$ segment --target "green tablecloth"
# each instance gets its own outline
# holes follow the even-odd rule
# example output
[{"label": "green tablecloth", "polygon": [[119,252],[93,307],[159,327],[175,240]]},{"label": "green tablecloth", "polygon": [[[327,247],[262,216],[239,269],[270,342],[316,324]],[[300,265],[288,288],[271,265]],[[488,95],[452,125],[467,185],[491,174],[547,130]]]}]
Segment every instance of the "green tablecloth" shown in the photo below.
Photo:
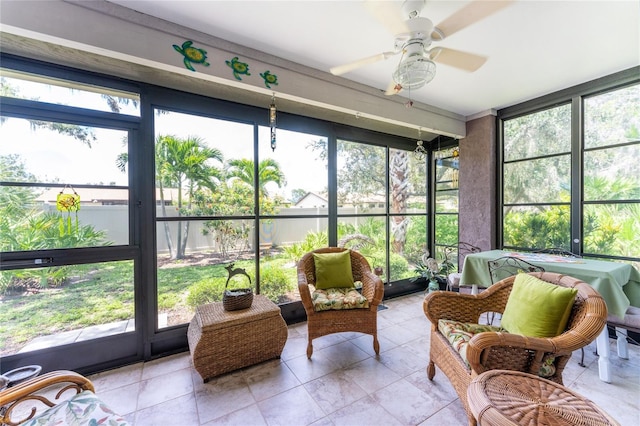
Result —
[{"label": "green tablecloth", "polygon": [[[571,276],[587,282],[601,294],[607,305],[609,313],[622,317],[629,305],[640,307],[640,272],[631,265],[626,263],[585,259],[579,259],[575,263],[543,261],[533,253],[531,258],[527,258],[528,253],[521,253],[522,259],[530,263],[543,267],[546,271],[559,273]],[[464,262],[461,280],[461,284],[477,284],[482,287],[487,287],[491,285],[491,281],[487,265],[487,261],[510,255],[514,251],[493,250],[467,255]]]}]

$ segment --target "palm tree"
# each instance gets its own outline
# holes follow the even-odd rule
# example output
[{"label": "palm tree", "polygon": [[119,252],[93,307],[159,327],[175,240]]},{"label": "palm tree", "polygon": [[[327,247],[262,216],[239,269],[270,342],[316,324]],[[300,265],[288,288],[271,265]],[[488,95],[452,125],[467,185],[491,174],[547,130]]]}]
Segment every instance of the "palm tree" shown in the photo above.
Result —
[{"label": "palm tree", "polygon": [[[178,194],[177,206],[178,210],[178,217],[182,216],[184,209],[183,190],[187,191],[187,200],[186,211],[191,209],[194,192],[204,187],[214,191],[222,175],[221,170],[209,164],[210,160],[223,161],[223,155],[219,149],[207,147],[201,138],[192,135],[182,139],[172,135],[159,135],[156,141],[156,173],[157,185],[160,190],[161,205],[163,216],[166,216],[163,188],[168,186],[177,188]],[[179,259],[184,258],[190,221],[183,223],[178,221],[177,248],[173,250],[168,223],[165,221],[165,233],[172,259]]]},{"label": "palm tree", "polygon": [[[276,183],[279,188],[286,184],[285,175],[281,170],[278,162],[272,159],[264,159],[258,165],[258,180],[257,184],[261,197],[267,197],[268,193],[266,189],[266,184],[270,182]],[[227,162],[227,168],[228,178],[231,180],[237,179],[253,188],[255,180],[254,169],[254,164],[252,160],[246,159],[234,159]]]},{"label": "palm tree", "polygon": [[[393,150],[391,154],[389,173],[389,177],[391,184],[391,197],[392,207],[391,211],[398,214],[406,213],[407,209],[407,201],[410,195],[409,184],[409,155],[407,151],[401,150]],[[395,253],[403,254],[406,241],[407,231],[409,220],[406,216],[394,215],[391,222],[391,229],[393,236],[393,248]]]}]

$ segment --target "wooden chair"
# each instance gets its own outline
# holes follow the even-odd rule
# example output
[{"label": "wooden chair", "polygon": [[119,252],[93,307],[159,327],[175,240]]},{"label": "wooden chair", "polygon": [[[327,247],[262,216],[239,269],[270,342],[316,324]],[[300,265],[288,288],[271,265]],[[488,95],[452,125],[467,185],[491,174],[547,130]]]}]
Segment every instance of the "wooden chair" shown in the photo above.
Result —
[{"label": "wooden chair", "polygon": [[573,277],[547,272],[535,272],[530,275],[559,286],[576,288],[578,292],[565,330],[562,334],[551,338],[535,338],[501,332],[484,332],[476,334],[470,339],[466,352],[466,363],[438,328],[438,320],[443,319],[458,321],[464,323],[478,323],[481,314],[488,312],[503,312],[512,288],[515,276],[511,276],[496,283],[479,295],[470,295],[452,292],[436,292],[428,295],[423,302],[423,311],[431,323],[430,352],[430,360],[427,369],[428,379],[433,380],[437,366],[451,382],[467,412],[470,426],[476,424],[467,399],[467,389],[474,378],[485,371],[498,369],[520,371],[537,375],[545,359],[551,356],[555,357],[554,364],[555,372],[546,378],[562,385],[562,371],[575,350],[582,348],[594,340],[605,326],[607,314],[606,304],[600,294],[588,284]]},{"label": "wooden chair", "polygon": [[[313,351],[312,341],[316,338],[333,333],[346,332],[358,332],[373,335],[373,346],[375,353],[379,355],[379,343],[377,337],[377,309],[383,298],[384,290],[383,283],[379,276],[373,273],[369,264],[363,255],[355,251],[336,247],[329,247],[315,250],[304,255],[298,263],[298,286],[300,295],[307,317],[308,336],[307,357],[311,358]],[[313,306],[311,294],[316,281],[315,268],[313,253],[331,253],[340,252],[349,250],[353,277],[354,281],[362,281],[362,295],[369,301],[369,308],[364,308],[341,310],[329,310],[316,312]]]}]

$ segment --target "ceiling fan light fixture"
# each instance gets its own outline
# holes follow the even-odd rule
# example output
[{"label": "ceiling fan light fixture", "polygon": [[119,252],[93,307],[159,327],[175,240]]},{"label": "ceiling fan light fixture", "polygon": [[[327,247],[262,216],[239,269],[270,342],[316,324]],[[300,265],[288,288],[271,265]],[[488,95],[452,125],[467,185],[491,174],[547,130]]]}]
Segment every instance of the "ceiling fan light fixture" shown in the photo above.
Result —
[{"label": "ceiling fan light fixture", "polygon": [[414,55],[402,60],[393,74],[393,80],[406,90],[414,90],[422,87],[431,81],[435,77],[436,67],[435,63],[429,59],[421,55]]}]

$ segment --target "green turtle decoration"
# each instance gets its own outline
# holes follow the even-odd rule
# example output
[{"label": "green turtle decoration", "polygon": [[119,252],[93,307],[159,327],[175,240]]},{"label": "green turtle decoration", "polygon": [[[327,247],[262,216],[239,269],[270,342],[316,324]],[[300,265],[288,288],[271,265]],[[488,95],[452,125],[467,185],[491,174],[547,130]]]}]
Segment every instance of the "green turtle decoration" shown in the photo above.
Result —
[{"label": "green turtle decoration", "polygon": [[277,76],[273,74],[271,74],[269,70],[268,70],[263,73],[260,73],[260,76],[264,79],[265,85],[267,88],[271,89],[271,85],[278,85]]},{"label": "green turtle decoration", "polygon": [[186,41],[180,46],[174,44],[173,48],[184,56],[184,64],[186,68],[192,71],[196,71],[191,63],[197,63],[202,64],[205,66],[211,65],[206,61],[207,57],[207,53],[205,49],[197,48],[193,47],[193,41]]},{"label": "green turtle decoration", "polygon": [[246,63],[240,62],[237,56],[230,61],[229,60],[225,61],[228,66],[232,68],[234,77],[238,80],[242,80],[241,75],[247,75],[247,76],[251,75],[249,72],[249,65]]}]

